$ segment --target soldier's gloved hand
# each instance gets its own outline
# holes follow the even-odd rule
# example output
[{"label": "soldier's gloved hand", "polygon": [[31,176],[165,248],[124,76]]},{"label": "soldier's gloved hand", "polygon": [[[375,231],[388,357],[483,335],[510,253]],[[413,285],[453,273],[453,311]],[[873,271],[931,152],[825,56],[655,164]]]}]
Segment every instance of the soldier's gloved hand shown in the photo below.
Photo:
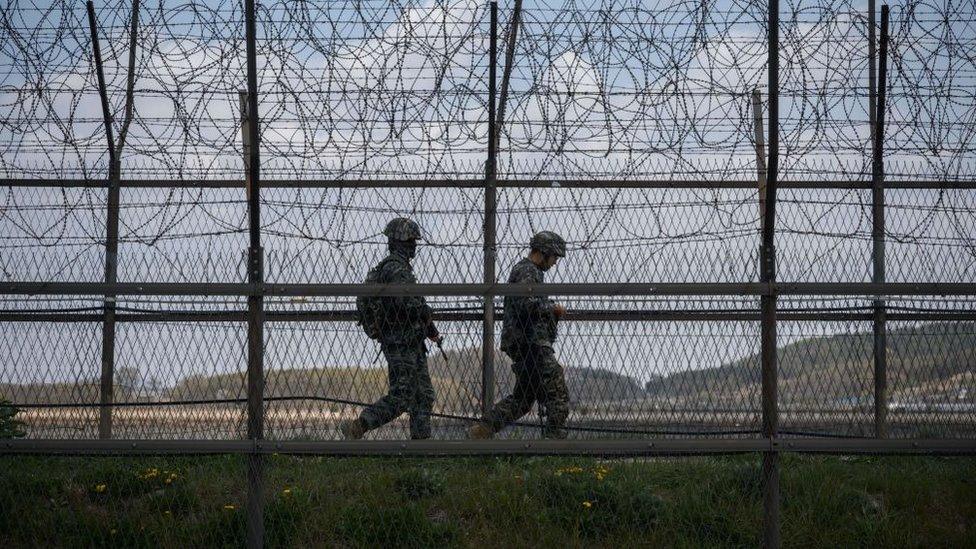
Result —
[{"label": "soldier's gloved hand", "polygon": [[567,310],[565,306],[561,304],[555,304],[553,307],[553,312],[556,318],[559,319],[563,317],[566,314]]}]

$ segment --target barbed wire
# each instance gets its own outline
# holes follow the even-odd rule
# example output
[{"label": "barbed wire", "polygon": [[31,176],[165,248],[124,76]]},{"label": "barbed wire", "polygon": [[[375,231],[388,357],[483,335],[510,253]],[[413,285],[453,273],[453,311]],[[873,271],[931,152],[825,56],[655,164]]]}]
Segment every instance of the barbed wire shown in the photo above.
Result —
[{"label": "barbed wire", "polygon": [[[576,4],[525,2],[516,40],[499,151],[499,178],[544,183],[546,187],[500,187],[497,208],[498,272],[504,274],[525,252],[529,235],[554,229],[567,239],[571,254],[546,279],[555,282],[744,282],[757,280],[759,213],[756,190],[724,184],[757,179],[751,94],[758,89],[765,111],[766,5],[753,0],[724,3],[679,2],[664,8],[637,1]],[[479,188],[424,187],[424,181],[483,179],[487,152],[488,4],[466,0],[294,2],[279,0],[258,5],[259,106],[264,180],[397,180],[415,184],[388,188],[268,188],[261,190],[262,233],[268,282],[356,283],[387,250],[380,230],[391,217],[407,215],[421,222],[426,238],[414,266],[423,282],[481,282],[485,191]],[[202,188],[200,181],[243,178],[239,93],[245,88],[243,15],[236,1],[175,3],[143,2],[138,15],[134,118],[122,154],[122,177],[167,180],[181,186],[122,189],[119,253],[119,281],[240,282],[246,280],[247,206],[243,188]],[[976,39],[973,1],[893,3],[885,124],[885,171],[889,180],[926,184],[885,191],[887,280],[891,282],[968,282],[976,278],[976,150]],[[108,158],[84,5],[58,0],[48,3],[15,0],[0,9],[0,179],[106,179]],[[814,4],[786,2],[781,19],[780,178],[789,181],[866,182],[871,176],[866,14],[851,0],[825,0]],[[0,196],[0,279],[15,281],[101,281],[104,274],[106,190],[97,183],[89,188],[6,186]],[[777,216],[778,277],[783,281],[859,282],[871,280],[872,198],[869,188],[818,188],[780,189]],[[96,11],[111,110],[122,116],[131,2],[117,0],[98,4]],[[576,310],[749,311],[757,303],[734,296],[658,302],[622,297],[572,300]],[[121,313],[239,311],[241,299],[133,299],[121,305]],[[3,311],[75,315],[99,310],[100,300],[4,301]],[[784,303],[785,311],[864,313],[870,300],[840,297]],[[944,297],[892,305],[892,312],[972,311],[972,301]],[[302,304],[268,301],[276,310],[350,312],[349,300],[310,299]],[[439,311],[462,312],[478,307],[477,297],[432,299]],[[501,3],[499,52],[507,51],[512,6]],[[328,327],[342,345],[359,348],[352,327]],[[586,342],[606,335],[588,325],[570,336]],[[614,187],[619,180],[654,182],[657,188]],[[589,189],[560,186],[565,181],[591,181]],[[698,188],[668,184],[698,180]]]},{"label": "barbed wire", "polygon": [[[637,2],[565,7],[538,2],[526,4],[516,44],[500,157],[501,172],[539,177],[612,172],[617,177],[656,173],[707,175],[719,180],[731,173],[754,173],[750,93],[764,88],[765,4],[740,1],[724,7],[682,1],[664,9]],[[369,176],[385,173],[421,180],[438,175],[481,175],[487,136],[487,12],[485,3],[459,0],[427,2],[331,2],[323,6],[273,1],[258,5],[263,172],[269,178],[287,174],[330,177]],[[192,179],[242,171],[237,94],[242,88],[242,15],[233,2],[217,1],[176,5],[143,4],[139,18],[135,118],[123,159],[125,173]],[[50,174],[101,177],[105,170],[104,139],[83,5],[60,0],[45,7],[22,1],[6,6],[0,19],[0,87],[4,95],[3,173],[10,177]],[[869,174],[866,17],[852,2],[836,1],[786,5],[782,27],[783,177],[802,174],[811,161],[830,173],[845,176]],[[973,161],[972,127],[976,105],[971,2],[894,4],[885,147],[888,160],[919,161],[933,178],[960,177],[958,169]],[[116,1],[97,10],[112,109],[119,112],[128,43],[129,2]],[[509,6],[502,6],[502,25],[507,25]]]}]

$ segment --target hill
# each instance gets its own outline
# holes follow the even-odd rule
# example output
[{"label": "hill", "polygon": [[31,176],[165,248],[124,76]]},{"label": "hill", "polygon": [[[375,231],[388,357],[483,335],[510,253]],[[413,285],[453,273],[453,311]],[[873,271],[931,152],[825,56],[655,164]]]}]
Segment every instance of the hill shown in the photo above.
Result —
[{"label": "hill", "polygon": [[[889,400],[895,407],[901,403],[952,402],[976,403],[976,331],[970,323],[936,323],[889,330],[887,342]],[[779,348],[779,389],[781,404],[847,404],[872,402],[873,384],[873,337],[871,333],[852,333],[805,339]],[[714,368],[680,372],[650,381],[645,388],[650,396],[691,402],[697,401],[715,404],[758,406],[760,397],[760,356],[755,355]]]},{"label": "hill", "polygon": [[[976,407],[976,324],[955,322],[929,324],[888,330],[889,389],[891,406],[959,405]],[[712,368],[679,372],[652,380],[642,388],[635,379],[603,369],[567,365],[565,371],[573,406],[597,403],[618,403],[648,398],[669,403],[716,407],[758,407],[760,396],[760,367],[759,354]],[[807,338],[779,348],[780,402],[785,405],[831,406],[870,405],[873,387],[872,336],[869,332]],[[279,370],[268,364],[266,396],[313,396],[369,403],[383,394],[387,387],[385,367],[362,366],[330,367],[311,363],[308,368]],[[429,368],[438,397],[437,410],[468,414],[477,412],[481,385],[481,348],[468,347],[447,351],[447,362],[436,351],[429,355]],[[117,390],[118,400],[196,400],[245,397],[244,372],[186,377],[171,387],[152,392]],[[97,402],[98,380],[52,384],[0,384],[0,395],[15,402],[36,403]],[[515,382],[510,359],[498,350],[495,354],[496,400],[511,391]],[[334,410],[344,406],[336,402]]]},{"label": "hill", "polygon": [[[265,394],[270,397],[297,396],[315,396],[361,402],[372,402],[387,391],[386,369],[373,367],[312,367],[307,369],[269,370],[267,374]],[[437,353],[432,353],[428,360],[432,382],[438,395],[435,410],[470,414],[478,410],[482,376],[480,347],[446,351],[447,361]],[[566,377],[572,403],[607,402],[643,398],[644,392],[635,379],[596,368],[566,367]],[[170,400],[244,397],[245,393],[245,381],[243,373],[209,376],[196,376],[185,379],[166,393]],[[510,359],[500,351],[495,353],[496,399],[510,392],[515,382]],[[337,409],[344,405],[337,403],[332,407]]]}]

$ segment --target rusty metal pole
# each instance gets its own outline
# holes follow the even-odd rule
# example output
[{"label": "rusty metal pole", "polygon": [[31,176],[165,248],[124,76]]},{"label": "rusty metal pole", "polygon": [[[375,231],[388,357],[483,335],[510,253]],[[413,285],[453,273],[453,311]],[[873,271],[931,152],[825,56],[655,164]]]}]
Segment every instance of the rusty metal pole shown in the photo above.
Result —
[{"label": "rusty metal pole", "polygon": [[[484,220],[484,274],[483,279],[486,284],[494,284],[496,280],[496,261],[497,257],[496,234],[496,213],[497,153],[496,98],[497,37],[497,2],[491,1],[490,6],[489,79],[488,116],[488,156],[486,162]],[[486,415],[493,405],[495,379],[494,368],[494,296],[490,290],[484,297],[482,360],[482,377],[481,410]]]},{"label": "rusty metal pole", "polygon": [[[112,116],[109,105],[98,36],[98,31],[93,2],[89,0],[86,4],[91,36],[93,56],[95,65],[108,148],[109,158],[104,278],[105,284],[113,284],[117,282],[117,254],[118,248],[120,163],[117,157],[112,125]],[[114,395],[114,369],[116,322],[116,295],[107,292],[103,299],[103,324],[100,387],[100,401],[98,431],[100,439],[112,439],[112,422]]]},{"label": "rusty metal pole", "polygon": [[876,80],[877,73],[876,66],[876,32],[875,28],[876,20],[876,0],[868,0],[868,17],[867,26],[868,48],[868,96],[869,100],[868,109],[870,136],[870,143],[873,151],[875,138],[877,105],[876,104],[877,85]]},{"label": "rusty metal pole", "polygon": [[497,107],[497,116],[495,136],[496,155],[499,146],[502,130],[504,126],[504,120],[511,75],[513,69],[515,48],[517,42],[518,30],[520,26],[522,6],[522,0],[515,0],[509,26],[508,40],[506,45],[505,64],[503,71]]},{"label": "rusty metal pole", "polygon": [[756,153],[758,192],[761,224],[765,223],[766,185],[767,185],[765,147],[763,132],[762,117],[761,95],[758,89],[754,89],[752,93],[751,100],[753,114],[755,147]]},{"label": "rusty metal pole", "polygon": [[[133,0],[129,32],[129,49],[124,116],[117,143],[114,138],[112,125],[113,119],[109,106],[93,2],[89,0],[86,4],[91,36],[93,56],[96,71],[109,155],[109,165],[107,201],[105,272],[104,281],[109,285],[117,283],[117,266],[120,207],[121,156],[132,117],[134,102],[134,89],[138,18],[140,1]],[[99,439],[112,439],[112,421],[114,398],[114,369],[116,322],[116,295],[110,291],[103,296],[103,334],[100,384]]]},{"label": "rusty metal pole", "polygon": [[763,546],[769,548],[778,548],[780,544],[780,456],[776,446],[778,426],[777,333],[776,319],[777,299],[774,290],[776,282],[775,245],[775,223],[776,193],[778,177],[778,158],[779,46],[778,18],[779,0],[769,0],[768,27],[768,141],[769,151],[761,226],[760,269],[760,281],[767,285],[767,290],[761,297],[761,369],[762,435],[770,441],[770,449],[763,454],[762,481],[764,523],[763,528]]},{"label": "rusty metal pole", "polygon": [[[873,248],[872,252],[873,266],[872,283],[884,283],[886,279],[885,270],[885,207],[883,150],[888,38],[889,7],[883,4],[881,16],[881,34],[878,84],[872,128],[873,147],[872,178],[872,236]],[[876,438],[886,438],[888,434],[887,364],[886,355],[886,301],[880,296],[874,300],[873,315],[874,393],[874,412],[875,434]],[[873,28],[873,0],[868,8],[871,15],[869,24]]]},{"label": "rusty metal pole", "polygon": [[[247,437],[257,446],[264,437],[264,335],[264,314],[261,287],[264,281],[263,260],[263,249],[261,245],[260,206],[260,121],[258,109],[258,91],[256,57],[256,29],[254,0],[245,0],[246,52],[247,76],[246,111],[242,115],[243,131],[247,136],[245,140],[247,198],[249,221],[249,242],[247,268],[248,282],[252,287],[252,293],[248,297],[248,355],[247,378],[247,406],[248,412]],[[264,538],[264,457],[256,451],[248,455],[247,536],[247,546],[253,548],[262,547]]]}]

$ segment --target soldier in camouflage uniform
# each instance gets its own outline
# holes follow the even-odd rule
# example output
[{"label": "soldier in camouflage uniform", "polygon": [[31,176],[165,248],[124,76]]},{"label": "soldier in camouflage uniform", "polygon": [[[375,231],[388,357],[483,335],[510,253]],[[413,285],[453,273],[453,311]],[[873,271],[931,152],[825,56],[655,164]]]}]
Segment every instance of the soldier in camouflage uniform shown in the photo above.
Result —
[{"label": "soldier in camouflage uniform", "polygon": [[[504,301],[504,320],[500,348],[513,359],[512,368],[516,377],[516,384],[512,394],[500,401],[481,420],[469,429],[469,437],[475,439],[489,438],[509,423],[516,421],[529,412],[534,402],[538,402],[540,413],[545,419],[543,436],[547,438],[566,438],[564,427],[569,411],[569,399],[563,369],[554,356],[553,344],[556,338],[556,323],[565,313],[566,309],[545,296],[505,296]],[[566,254],[566,242],[556,233],[544,231],[533,236],[530,242],[531,253],[514,266],[508,279],[508,283],[525,283],[538,284],[544,282],[544,273]]]},{"label": "soldier in camouflage uniform", "polygon": [[[343,421],[339,426],[345,439],[361,439],[366,432],[388,423],[406,411],[409,415],[410,436],[414,439],[427,439],[431,436],[430,415],[435,398],[427,364],[425,337],[438,344],[442,339],[431,318],[431,310],[423,296],[379,297],[378,338],[388,365],[389,385],[388,393],[362,411],[358,419]],[[406,218],[396,218],[386,225],[384,233],[388,238],[389,255],[376,266],[377,282],[391,284],[415,284],[416,280],[410,261],[416,254],[417,241],[421,239],[421,231],[418,224]]]}]

